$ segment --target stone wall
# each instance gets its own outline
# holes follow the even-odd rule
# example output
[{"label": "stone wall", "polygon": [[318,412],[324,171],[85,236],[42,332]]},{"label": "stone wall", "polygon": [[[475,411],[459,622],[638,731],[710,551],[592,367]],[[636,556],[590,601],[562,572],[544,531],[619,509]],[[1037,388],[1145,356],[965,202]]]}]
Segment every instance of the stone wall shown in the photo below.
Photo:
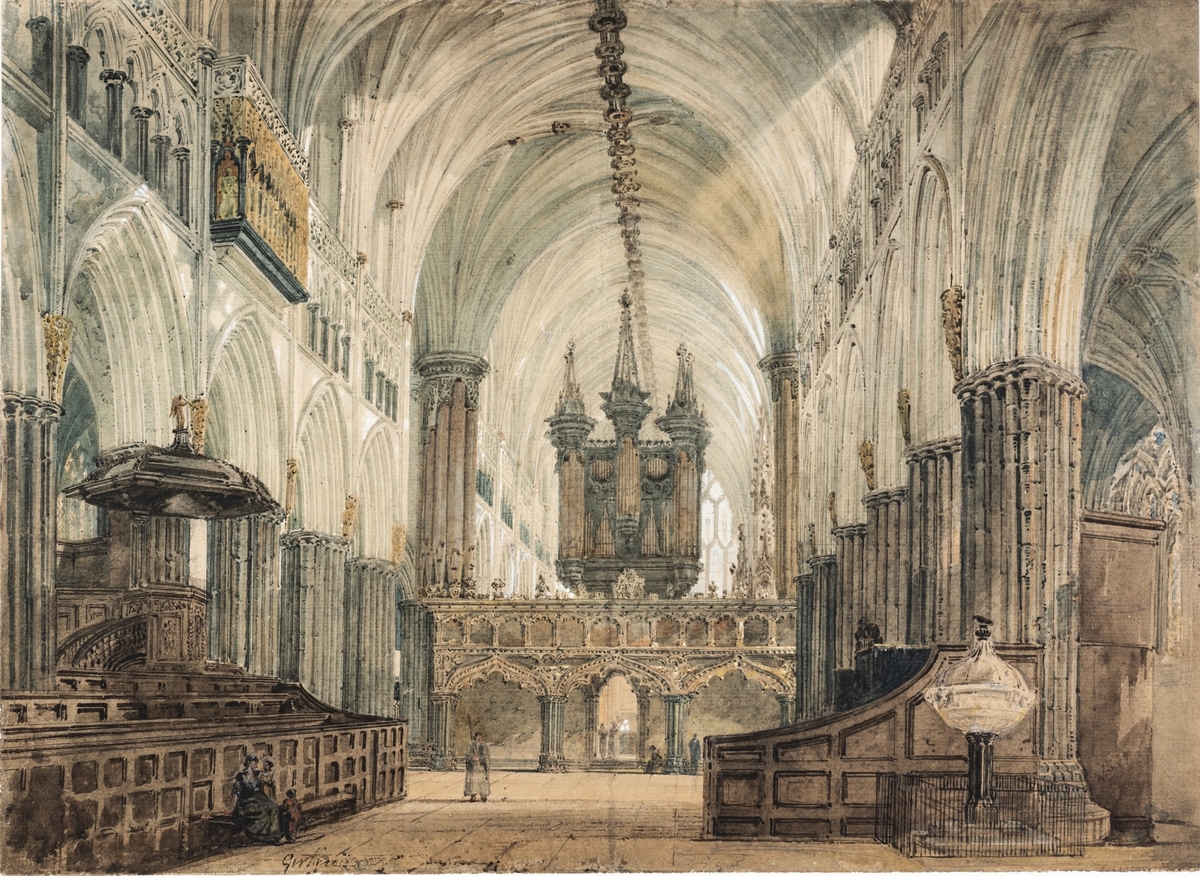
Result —
[{"label": "stone wall", "polygon": [[75,692],[8,695],[4,697],[2,799],[6,840],[0,851],[0,870],[7,872],[44,872],[164,869],[219,850],[232,833],[222,814],[228,806],[232,780],[248,752],[275,761],[279,800],[288,789],[296,789],[308,822],[404,798],[406,791],[406,725],[398,722],[329,710],[295,685],[281,685],[269,679],[195,676],[166,682],[149,674],[129,677],[133,686],[119,691],[101,676],[74,676],[62,680],[79,688]]}]

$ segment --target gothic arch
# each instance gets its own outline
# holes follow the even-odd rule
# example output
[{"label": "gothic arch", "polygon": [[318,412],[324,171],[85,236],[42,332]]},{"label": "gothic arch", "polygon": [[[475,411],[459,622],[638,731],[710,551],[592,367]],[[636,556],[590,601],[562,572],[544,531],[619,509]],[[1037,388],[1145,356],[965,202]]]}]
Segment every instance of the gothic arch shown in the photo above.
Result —
[{"label": "gothic arch", "polygon": [[340,535],[347,485],[347,446],[345,417],[336,391],[331,382],[327,381],[316,386],[300,420],[297,457],[299,465],[297,509],[301,528]]},{"label": "gothic arch", "polygon": [[286,463],[279,454],[286,430],[282,392],[272,347],[257,317],[241,310],[232,316],[219,337],[210,365],[211,378],[208,391],[209,408],[206,452],[226,459],[260,478],[278,500],[283,496]]},{"label": "gothic arch", "polygon": [[398,439],[394,429],[380,420],[367,435],[358,471],[355,490],[361,501],[355,538],[357,551],[360,555],[389,558],[392,526],[398,524],[397,515],[402,504],[399,494],[399,454]]},{"label": "gothic arch", "polygon": [[[29,163],[22,140],[14,129],[16,119],[6,107],[3,114],[3,159],[4,169],[3,192],[3,222],[6,257],[3,261],[3,324],[0,330],[4,337],[3,358],[4,389],[45,397],[44,355],[41,344],[41,312],[58,309],[47,298],[48,286],[43,272],[42,239],[40,229],[35,167]],[[18,252],[24,255],[20,258],[11,257]]]},{"label": "gothic arch", "polygon": [[778,670],[773,670],[741,657],[735,657],[686,675],[680,683],[681,691],[686,694],[694,694],[714,679],[724,678],[729,672],[740,671],[747,679],[757,681],[766,689],[779,694],[794,694],[795,687],[794,682],[788,678],[786,673]]},{"label": "gothic arch", "polygon": [[954,377],[944,338],[941,295],[953,284],[953,239],[951,225],[951,201],[945,170],[930,157],[918,185],[913,230],[914,241],[910,338],[914,341],[907,349],[912,374],[920,376],[919,385],[911,387],[913,439],[916,443],[950,437],[961,431],[957,415],[957,402],[953,391]]},{"label": "gothic arch", "polygon": [[905,386],[908,373],[922,373],[908,366],[905,358],[911,354],[907,321],[911,304],[904,290],[906,284],[902,269],[903,257],[896,241],[888,241],[888,251],[883,262],[878,293],[880,320],[871,328],[875,337],[867,358],[871,364],[867,371],[868,397],[866,403],[871,407],[874,426],[869,437],[875,442],[875,461],[877,481],[881,487],[897,485],[903,481],[903,440],[897,414],[897,394]]},{"label": "gothic arch", "polygon": [[522,688],[532,690],[540,696],[548,695],[549,691],[548,685],[540,676],[526,668],[497,655],[493,655],[480,662],[456,669],[448,676],[444,688],[446,692],[459,693],[494,675],[498,675],[506,682],[518,684]]},{"label": "gothic arch", "polygon": [[152,206],[143,199],[132,198],[113,205],[95,222],[79,255],[80,265],[73,271],[66,315],[76,324],[72,356],[97,403],[102,448],[136,440],[164,444],[170,441],[170,399],[179,393],[194,397],[193,344],[181,284],[173,268],[175,260],[158,230]]},{"label": "gothic arch", "polygon": [[636,685],[659,695],[664,695],[673,692],[673,687],[668,679],[657,671],[632,658],[618,653],[614,653],[593,659],[573,669],[558,681],[552,692],[564,696],[569,695],[571,691],[593,684],[599,688],[615,675],[623,675]]},{"label": "gothic arch", "polygon": [[[56,461],[58,472],[57,482],[62,489],[81,481],[93,468],[93,461],[100,451],[95,406],[88,386],[74,364],[69,363],[66,370],[63,389],[63,411],[57,436]],[[57,497],[58,541],[67,541],[88,539],[99,535],[99,508],[79,499],[65,497],[60,490]]]}]

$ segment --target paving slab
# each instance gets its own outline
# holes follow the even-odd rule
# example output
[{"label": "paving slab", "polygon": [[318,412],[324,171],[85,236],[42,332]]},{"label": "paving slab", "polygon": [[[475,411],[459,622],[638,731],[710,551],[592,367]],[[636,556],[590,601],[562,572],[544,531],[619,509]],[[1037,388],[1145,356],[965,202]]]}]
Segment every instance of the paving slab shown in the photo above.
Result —
[{"label": "paving slab", "polygon": [[488,802],[467,803],[461,773],[413,772],[406,800],[365,811],[345,820],[303,831],[297,843],[284,846],[252,846],[190,864],[178,872],[235,874],[551,872],[556,873],[625,872],[818,872],[1113,870],[1171,870],[1200,868],[1200,829],[1186,825],[1159,825],[1157,845],[1139,848],[1101,846],[1088,848],[1082,857],[975,859],[905,858],[889,847],[873,843],[823,843],[703,840],[701,777],[594,773],[545,774],[526,772],[494,773]]}]

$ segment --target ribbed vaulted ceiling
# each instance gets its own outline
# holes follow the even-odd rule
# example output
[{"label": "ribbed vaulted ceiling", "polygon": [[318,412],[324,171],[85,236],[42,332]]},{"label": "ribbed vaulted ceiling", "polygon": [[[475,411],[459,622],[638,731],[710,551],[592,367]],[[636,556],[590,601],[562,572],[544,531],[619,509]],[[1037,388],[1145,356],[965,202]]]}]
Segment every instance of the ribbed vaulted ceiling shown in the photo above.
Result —
[{"label": "ribbed vaulted ceiling", "polygon": [[[416,351],[459,348],[488,356],[494,370],[489,390],[511,407],[504,416],[513,449],[530,464],[550,464],[543,419],[551,412],[561,383],[561,356],[569,339],[576,340],[579,379],[594,417],[613,370],[619,297],[627,275],[614,202],[595,49],[599,38],[587,28],[594,2],[359,2],[327,0],[291,10],[283,56],[312,59],[273,76],[277,93],[297,129],[311,133],[341,116],[355,119],[354,160],[371,183],[352,200],[353,221],[365,230],[376,224],[392,197],[405,201],[397,298],[417,315]],[[674,382],[676,348],[682,341],[696,353],[697,390],[715,435],[708,462],[740,507],[744,505],[766,384],[755,365],[764,354],[794,344],[798,296],[811,286],[856,156],[854,150],[890,56],[895,31],[878,7],[855,2],[624,2],[628,24],[622,33],[640,192],[640,235],[648,332],[639,338],[643,384],[653,384],[657,416]]]}]

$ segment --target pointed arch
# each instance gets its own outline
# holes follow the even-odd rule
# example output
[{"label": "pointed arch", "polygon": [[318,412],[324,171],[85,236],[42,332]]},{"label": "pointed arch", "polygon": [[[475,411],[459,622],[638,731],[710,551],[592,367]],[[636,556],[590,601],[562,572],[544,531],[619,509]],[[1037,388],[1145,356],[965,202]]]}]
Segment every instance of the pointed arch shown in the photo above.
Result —
[{"label": "pointed arch", "polygon": [[780,694],[794,693],[795,687],[794,680],[790,679],[785,671],[772,669],[740,656],[737,656],[692,673],[683,678],[680,685],[683,693],[693,694],[713,680],[723,678],[731,672],[738,671],[748,679],[756,681],[768,690]]},{"label": "pointed arch", "polygon": [[164,444],[170,440],[169,400],[180,392],[194,398],[194,352],[184,293],[174,258],[159,229],[151,206],[144,199],[130,198],[112,205],[93,224],[80,250],[78,266],[72,271],[66,311],[74,326],[72,358],[91,389],[99,416],[101,447],[134,441]]},{"label": "pointed arch", "polygon": [[590,685],[600,688],[613,676],[620,675],[658,695],[662,695],[673,692],[673,687],[668,679],[659,672],[635,659],[623,654],[615,653],[593,659],[575,668],[560,679],[555,686],[554,693],[565,696],[574,690]]},{"label": "pointed arch", "polygon": [[45,383],[41,345],[41,313],[51,309],[42,253],[35,166],[29,162],[24,143],[17,131],[18,120],[6,107],[3,114],[3,224],[5,257],[3,261],[3,313],[0,334],[4,339],[2,366],[4,389],[32,395],[45,395],[39,388]]},{"label": "pointed arch", "polygon": [[331,382],[325,381],[315,387],[300,419],[297,456],[299,467],[299,476],[297,484],[297,505],[298,523],[300,528],[340,535],[342,514],[348,487],[346,421],[337,393]]},{"label": "pointed arch", "polygon": [[357,531],[355,536],[357,552],[360,556],[372,556],[387,559],[390,555],[392,526],[398,524],[402,500],[400,492],[400,457],[399,438],[394,429],[380,421],[372,429],[366,439],[356,479],[355,494],[359,496],[360,503]]},{"label": "pointed arch", "polygon": [[281,456],[286,429],[280,376],[275,365],[274,349],[257,315],[247,309],[233,314],[220,334],[215,351],[210,357],[209,408],[205,453],[226,459],[260,478],[278,500],[282,495],[285,477],[285,463]]},{"label": "pointed arch", "polygon": [[928,157],[918,185],[916,207],[912,229],[914,248],[909,336],[914,342],[907,347],[913,373],[921,376],[919,392],[913,392],[912,401],[913,440],[917,443],[956,436],[961,430],[953,388],[954,377],[945,343],[941,296],[953,283],[953,261],[952,208],[945,170],[934,158]]},{"label": "pointed arch", "polygon": [[528,669],[500,656],[493,655],[480,662],[456,669],[447,679],[445,686],[447,692],[460,692],[494,675],[499,675],[505,682],[518,684],[520,688],[532,690],[540,696],[549,695],[549,689],[545,681],[536,674]]}]

